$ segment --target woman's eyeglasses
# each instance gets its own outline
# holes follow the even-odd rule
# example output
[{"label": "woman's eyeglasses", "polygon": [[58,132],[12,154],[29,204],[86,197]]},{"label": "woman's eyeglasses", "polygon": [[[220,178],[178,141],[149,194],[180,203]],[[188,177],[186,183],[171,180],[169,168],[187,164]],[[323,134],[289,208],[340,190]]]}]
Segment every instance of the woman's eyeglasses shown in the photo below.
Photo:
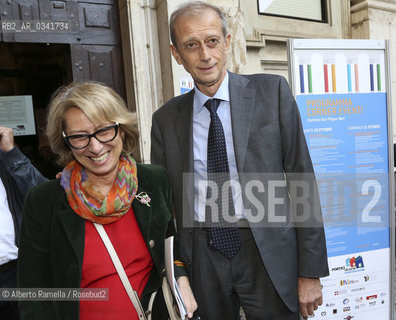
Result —
[{"label": "woman's eyeglasses", "polygon": [[115,139],[118,133],[119,123],[116,123],[113,125],[102,128],[91,134],[79,134],[67,136],[62,130],[64,140],[69,147],[76,149],[82,149],[88,146],[92,137],[93,137],[102,143],[106,143],[111,141]]}]

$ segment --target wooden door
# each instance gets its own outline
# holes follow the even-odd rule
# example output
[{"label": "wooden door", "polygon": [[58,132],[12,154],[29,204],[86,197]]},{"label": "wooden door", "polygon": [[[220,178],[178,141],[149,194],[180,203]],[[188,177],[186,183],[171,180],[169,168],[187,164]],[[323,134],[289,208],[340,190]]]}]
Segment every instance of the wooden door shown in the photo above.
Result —
[{"label": "wooden door", "polygon": [[0,0],[0,41],[5,42],[30,43],[61,43],[70,45],[73,80],[78,81],[90,80],[99,81],[115,89],[125,99],[125,85],[121,50],[117,1],[113,0],[86,0],[82,1],[70,0],[55,1],[51,0]]}]

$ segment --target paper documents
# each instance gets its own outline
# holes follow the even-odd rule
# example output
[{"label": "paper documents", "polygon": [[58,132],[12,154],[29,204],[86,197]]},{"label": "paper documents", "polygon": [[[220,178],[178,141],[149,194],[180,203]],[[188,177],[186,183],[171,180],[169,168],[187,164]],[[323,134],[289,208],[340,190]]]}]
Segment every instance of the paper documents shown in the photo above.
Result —
[{"label": "paper documents", "polygon": [[184,319],[187,314],[183,300],[180,293],[178,285],[174,276],[174,268],[173,247],[173,243],[174,237],[172,236],[165,239],[165,258],[166,276],[172,292],[180,312],[180,319]]}]

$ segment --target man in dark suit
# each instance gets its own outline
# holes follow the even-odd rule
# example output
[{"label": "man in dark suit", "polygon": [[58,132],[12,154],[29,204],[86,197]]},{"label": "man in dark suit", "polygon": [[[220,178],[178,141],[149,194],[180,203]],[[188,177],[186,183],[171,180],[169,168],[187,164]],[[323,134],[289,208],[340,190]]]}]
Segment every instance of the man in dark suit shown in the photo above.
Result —
[{"label": "man in dark suit", "polygon": [[[192,279],[192,287],[198,303],[198,312],[203,320],[220,319],[239,319],[239,306],[243,308],[248,320],[299,319],[299,311],[304,318],[312,314],[322,302],[320,278],[328,275],[327,257],[324,233],[313,169],[306,144],[296,103],[284,78],[273,75],[238,75],[227,71],[225,65],[230,39],[223,15],[217,7],[201,2],[188,2],[175,11],[170,18],[171,48],[173,56],[191,75],[195,82],[195,89],[184,95],[173,98],[153,114],[151,159],[153,163],[162,164],[167,168],[172,183],[176,219],[182,254]],[[222,209],[227,204],[223,199],[218,227],[203,222],[208,220],[209,206],[205,199],[214,197],[213,185],[207,189],[200,183],[207,178],[214,177],[213,173],[224,173],[242,188],[233,188],[228,212]],[[297,193],[290,191],[289,185],[293,179],[310,187],[304,205],[293,211],[292,207]],[[226,234],[224,221],[238,221],[230,225]],[[254,194],[253,185],[260,191]]]},{"label": "man in dark suit", "polygon": [[[33,186],[47,180],[39,171],[34,168],[29,159],[24,156],[19,149],[14,146],[14,138],[12,129],[4,127],[0,127],[0,288],[16,288],[16,280],[18,249],[19,232],[21,225],[23,200],[28,189]],[[19,319],[17,305],[16,301],[0,301],[0,318],[14,320]]]}]

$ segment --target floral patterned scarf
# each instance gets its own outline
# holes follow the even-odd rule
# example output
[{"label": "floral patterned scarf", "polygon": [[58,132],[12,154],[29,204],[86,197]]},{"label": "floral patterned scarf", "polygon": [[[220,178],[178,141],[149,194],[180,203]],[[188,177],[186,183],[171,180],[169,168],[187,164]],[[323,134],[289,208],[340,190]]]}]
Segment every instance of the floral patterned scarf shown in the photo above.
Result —
[{"label": "floral patterned scarf", "polygon": [[68,201],[72,209],[80,216],[86,220],[100,224],[108,224],[114,222],[127,213],[131,206],[134,197],[136,193],[138,184],[137,177],[137,169],[135,160],[131,156],[121,153],[117,176],[113,186],[105,198],[100,192],[95,191],[87,179],[86,170],[80,164],[75,161],[69,162],[63,170],[60,182],[66,193]]}]

